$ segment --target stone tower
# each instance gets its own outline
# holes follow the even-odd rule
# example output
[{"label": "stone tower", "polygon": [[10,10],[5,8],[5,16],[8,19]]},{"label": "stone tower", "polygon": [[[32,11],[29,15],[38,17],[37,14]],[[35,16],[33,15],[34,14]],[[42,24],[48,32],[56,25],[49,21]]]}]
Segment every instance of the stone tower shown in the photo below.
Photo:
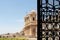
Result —
[{"label": "stone tower", "polygon": [[31,12],[24,17],[25,21],[24,34],[24,36],[29,37],[37,37],[37,22],[36,17],[36,13],[33,9]]}]

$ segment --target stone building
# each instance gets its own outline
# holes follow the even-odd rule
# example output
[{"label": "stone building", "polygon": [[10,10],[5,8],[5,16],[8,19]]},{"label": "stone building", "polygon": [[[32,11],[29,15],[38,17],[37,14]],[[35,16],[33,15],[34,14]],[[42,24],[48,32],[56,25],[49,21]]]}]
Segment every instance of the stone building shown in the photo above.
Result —
[{"label": "stone building", "polygon": [[36,15],[36,11],[32,10],[32,12],[31,12],[24,17],[25,21],[24,19],[25,22],[25,25],[23,26],[25,26],[23,30],[25,38],[26,37],[37,37],[37,20]]},{"label": "stone building", "polygon": [[4,34],[0,35],[0,38],[11,38],[24,37],[32,37],[30,38],[35,37],[33,38],[37,37],[37,22],[36,15],[36,11],[32,10],[31,12],[24,17],[24,21],[25,23],[24,27],[20,33],[14,33],[10,34],[12,33]]},{"label": "stone building", "polygon": [[[48,18],[43,21],[43,23],[42,23],[42,29],[43,31],[42,31],[42,40],[46,40],[47,37],[48,37],[48,40],[53,40],[53,36],[55,38],[55,40],[59,40],[60,37],[60,11],[58,11],[58,13],[55,15],[54,16],[49,16]],[[12,36],[11,36],[11,34],[8,35],[4,35],[4,36],[3,35],[2,36],[0,35],[0,37],[4,37],[5,36],[6,38],[7,36],[10,37],[11,36],[11,37],[29,37],[29,38],[36,38],[37,37],[37,15],[36,15],[37,14],[36,11],[33,10],[33,11],[32,11],[24,17],[24,22],[25,22],[24,28],[22,30],[20,33],[14,33],[14,34],[12,34]],[[44,23],[45,22],[47,21],[47,23]],[[54,22],[53,22],[54,21]],[[56,23],[55,23],[56,22]],[[10,35],[10,36],[9,36]],[[19,36],[20,35],[20,36]]]}]

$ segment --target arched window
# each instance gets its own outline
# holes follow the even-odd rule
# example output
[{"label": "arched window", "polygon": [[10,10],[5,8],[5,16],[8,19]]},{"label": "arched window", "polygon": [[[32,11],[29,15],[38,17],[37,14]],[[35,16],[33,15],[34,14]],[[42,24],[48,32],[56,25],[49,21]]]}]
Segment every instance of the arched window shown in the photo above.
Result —
[{"label": "arched window", "polygon": [[35,20],[34,16],[33,18],[33,22]]}]

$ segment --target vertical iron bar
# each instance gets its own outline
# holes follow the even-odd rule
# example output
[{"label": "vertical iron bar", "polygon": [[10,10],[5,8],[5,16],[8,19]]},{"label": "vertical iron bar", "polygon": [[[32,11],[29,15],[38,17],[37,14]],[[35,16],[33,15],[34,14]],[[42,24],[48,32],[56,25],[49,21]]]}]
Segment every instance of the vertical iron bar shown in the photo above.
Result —
[{"label": "vertical iron bar", "polygon": [[42,28],[41,23],[41,19],[42,21],[41,16],[41,5],[42,7],[41,3],[42,5],[41,1],[43,0],[37,0],[37,24],[38,22],[37,26],[38,26],[37,30],[37,34],[38,40],[40,40],[38,39],[42,40],[42,36],[41,33],[42,35],[41,26]]}]

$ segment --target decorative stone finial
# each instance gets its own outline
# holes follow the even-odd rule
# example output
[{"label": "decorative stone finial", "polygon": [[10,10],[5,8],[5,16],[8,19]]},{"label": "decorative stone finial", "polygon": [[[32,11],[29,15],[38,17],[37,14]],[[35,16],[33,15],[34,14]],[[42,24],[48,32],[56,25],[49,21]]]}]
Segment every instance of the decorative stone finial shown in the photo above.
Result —
[{"label": "decorative stone finial", "polygon": [[32,10],[32,12],[37,12],[34,10]]}]

